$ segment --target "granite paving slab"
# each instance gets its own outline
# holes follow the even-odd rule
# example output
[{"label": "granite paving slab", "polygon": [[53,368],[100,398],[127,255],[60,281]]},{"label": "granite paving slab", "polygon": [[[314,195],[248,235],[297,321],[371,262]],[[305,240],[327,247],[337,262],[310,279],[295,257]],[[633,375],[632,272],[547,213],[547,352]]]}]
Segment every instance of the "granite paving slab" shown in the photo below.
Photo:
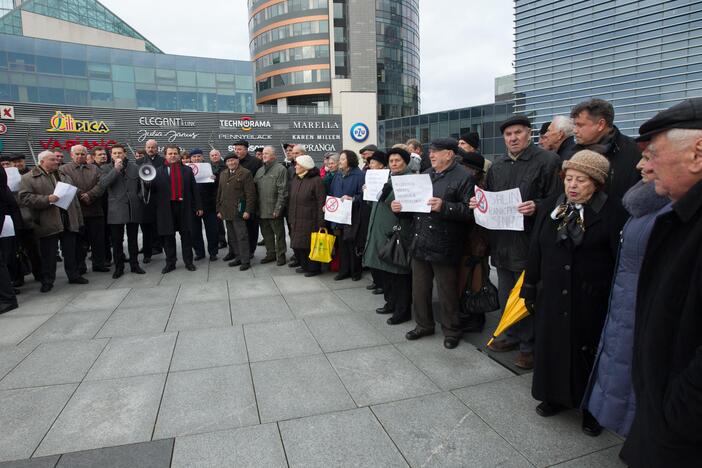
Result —
[{"label": "granite paving slab", "polygon": [[157,286],[159,287],[136,289],[133,288],[121,304],[121,306],[125,308],[134,307],[145,307],[171,305],[174,303],[180,286]]},{"label": "granite paving slab", "polygon": [[88,341],[69,341],[46,343],[40,345],[0,381],[0,389],[24,388],[73,383],[80,383],[96,360],[107,343],[107,340],[92,340]]},{"label": "granite paving slab", "polygon": [[165,305],[163,306],[139,307],[128,307],[130,308],[119,307],[114,311],[96,335],[97,338],[106,337],[139,335],[144,334],[159,333],[164,331],[171,313],[172,305]]},{"label": "granite paving slab", "polygon": [[200,329],[205,328],[214,328],[231,326],[231,314],[228,299],[215,302],[205,302],[196,304],[190,303],[176,303],[171,313],[166,329],[168,331]]},{"label": "granite paving slab", "polygon": [[[315,277],[308,278],[296,273],[295,275],[276,275],[272,276],[273,280],[280,291],[283,295],[292,294],[314,293],[321,292],[329,292],[328,288]],[[318,294],[315,294],[315,296],[322,296]]]},{"label": "granite paving slab", "polygon": [[250,467],[283,468],[287,467],[285,455],[277,426],[273,424],[260,425],[237,429],[186,436],[176,438],[171,468],[217,468],[225,466],[230,467]]},{"label": "granite paving slab", "polygon": [[276,421],[347,409],[356,408],[355,404],[332,368],[325,356],[319,355],[255,363],[251,367],[259,411],[262,422]]},{"label": "granite paving slab", "polygon": [[517,468],[532,466],[524,457],[452,394],[442,393],[372,407],[373,412],[411,466],[432,467],[460,466],[473,467],[512,467]]},{"label": "granite paving slab", "polygon": [[179,333],[175,351],[171,365],[171,371],[177,371],[233,365],[246,363],[248,360],[246,348],[244,341],[243,330],[240,324],[232,327],[183,331]]},{"label": "granite paving slab", "polygon": [[30,457],[73,393],[76,388],[76,384],[62,385],[36,388],[0,391],[0,428],[2,428],[2,437],[0,437],[0,461],[25,459]]},{"label": "granite paving slab", "polygon": [[274,282],[270,281],[264,281],[260,278],[239,278],[239,279],[228,280],[230,301],[233,303],[238,300],[249,298],[273,296],[279,296],[280,292]]},{"label": "granite paving slab", "polygon": [[383,295],[374,295],[369,291],[364,289],[360,290],[356,289],[342,289],[333,291],[335,295],[351,308],[356,311],[374,310],[385,305],[385,300]]},{"label": "granite paving slab", "polygon": [[387,339],[364,319],[356,315],[339,315],[341,316],[317,317],[307,317],[305,321],[313,335],[325,352],[332,352],[358,348],[376,346],[389,344]]},{"label": "granite paving slab", "polygon": [[11,345],[15,345],[21,342],[43,324],[53,316],[53,314],[25,316],[7,316],[7,313],[0,317],[0,330],[3,330],[0,334],[0,345],[4,346]]},{"label": "granite paving slab", "polygon": [[228,293],[226,280],[213,280],[208,282],[190,282],[182,284],[176,299],[176,304],[192,303],[199,304],[206,302],[224,302],[228,301]]},{"label": "granite paving slab", "polygon": [[85,378],[86,381],[95,380],[114,379],[142,375],[167,373],[168,371],[176,339],[177,333],[169,333],[149,336],[136,336],[116,338],[112,338]]},{"label": "granite paving slab", "polygon": [[91,468],[95,467],[104,468],[168,468],[171,461],[174,439],[165,439],[153,441],[70,453],[62,455],[56,468]]},{"label": "granite paving slab", "polygon": [[406,358],[392,346],[388,345],[379,347],[357,349],[327,354],[329,360],[358,406],[363,406],[381,403],[439,392],[439,388]]},{"label": "granite paving slab", "polygon": [[272,296],[245,298],[239,298],[231,297],[231,310],[232,320],[234,324],[243,324],[289,320],[295,319],[283,297],[279,295]]},{"label": "granite paving slab", "polygon": [[45,322],[23,341],[23,343],[36,344],[56,341],[90,339],[93,338],[109,317],[113,313],[114,309],[106,309],[93,311],[57,313]]},{"label": "granite paving slab", "polygon": [[162,374],[101,381],[85,382],[81,384],[36,451],[35,456],[50,455],[147,441],[151,438],[166,375]]},{"label": "granite paving slab", "polygon": [[342,301],[333,294],[327,292],[319,294],[311,293],[297,294],[286,294],[285,299],[294,315],[299,318],[345,314],[352,313],[352,310]]},{"label": "granite paving slab", "polygon": [[13,311],[3,314],[3,316],[24,315],[43,315],[56,313],[63,308],[75,297],[79,294],[78,292],[68,293],[56,293],[52,292],[48,294],[42,294],[38,292],[24,290],[26,288],[20,288],[24,291],[17,297],[19,307]]},{"label": "granite paving slab", "polygon": [[248,364],[233,366],[169,373],[153,438],[161,438],[214,431],[258,424],[259,420]]},{"label": "granite paving slab", "polygon": [[627,465],[618,457],[621,450],[621,444],[613,447],[586,455],[554,466],[560,468],[625,468]]},{"label": "granite paving slab", "polygon": [[33,346],[24,345],[26,346],[14,346],[0,347],[0,380],[24,359],[34,350]]},{"label": "granite paving slab", "polygon": [[290,467],[322,468],[335,467],[404,467],[408,466],[396,447],[368,408],[358,409],[280,422],[279,427]]},{"label": "granite paving slab", "polygon": [[323,353],[319,346],[303,321],[290,321],[248,324],[244,325],[244,331],[250,362],[262,361],[317,354]]},{"label": "granite paving slab", "polygon": [[58,462],[60,456],[56,455],[58,456],[53,456],[36,458],[20,460],[5,462],[0,462],[0,468],[54,468]]},{"label": "granite paving slab", "polygon": [[389,341],[392,343],[403,343],[407,342],[405,335],[407,332],[415,328],[416,324],[413,320],[394,325],[388,325],[386,322],[389,316],[384,314],[377,314],[374,309],[359,312],[359,316],[363,317],[367,321]]},{"label": "granite paving slab", "polygon": [[113,309],[117,308],[129,292],[129,288],[114,289],[94,291],[86,291],[79,294],[64,307],[60,312],[85,312],[99,310]]}]

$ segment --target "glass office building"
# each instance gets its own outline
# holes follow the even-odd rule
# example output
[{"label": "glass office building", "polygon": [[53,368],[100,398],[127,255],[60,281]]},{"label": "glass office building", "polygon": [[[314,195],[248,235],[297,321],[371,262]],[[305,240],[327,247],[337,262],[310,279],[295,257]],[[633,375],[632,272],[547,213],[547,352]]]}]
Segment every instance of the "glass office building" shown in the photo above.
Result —
[{"label": "glass office building", "polygon": [[0,102],[21,102],[138,109],[250,113],[254,111],[252,66],[250,62],[181,56],[110,48],[0,34]]},{"label": "glass office building", "polygon": [[624,134],[635,135],[643,122],[657,113],[686,98],[702,96],[702,2],[690,0],[659,1],[634,1],[628,0],[584,1],[515,0],[515,65],[516,77],[515,112],[526,114],[532,118],[536,128],[556,114],[568,114],[572,106],[593,96],[611,101],[615,109],[615,123]]},{"label": "glass office building", "polygon": [[491,104],[411,116],[381,121],[378,125],[379,144],[381,148],[390,147],[397,143],[404,143],[409,139],[414,138],[425,144],[429,143],[432,139],[449,136],[457,139],[462,135],[472,132],[478,132],[481,139],[481,152],[491,159],[496,155],[505,153],[506,149],[499,128],[501,123],[513,114],[513,103],[508,101]]}]

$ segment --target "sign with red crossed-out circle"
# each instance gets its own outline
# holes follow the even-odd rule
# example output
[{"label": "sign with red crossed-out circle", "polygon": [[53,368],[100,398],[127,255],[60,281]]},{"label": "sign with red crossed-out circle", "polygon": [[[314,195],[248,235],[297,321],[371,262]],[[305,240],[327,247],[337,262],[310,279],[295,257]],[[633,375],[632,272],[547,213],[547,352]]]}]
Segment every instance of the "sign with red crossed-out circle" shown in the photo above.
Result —
[{"label": "sign with red crossed-out circle", "polygon": [[339,207],[339,203],[338,199],[334,198],[329,198],[326,203],[325,206],[326,211],[332,213],[337,211]]},{"label": "sign with red crossed-out circle", "polygon": [[484,214],[488,209],[488,203],[487,198],[483,190],[479,188],[475,188],[475,193],[477,204],[477,210]]},{"label": "sign with red crossed-out circle", "polygon": [[195,163],[189,163],[188,165],[192,170],[194,176],[196,176],[198,174],[199,170],[199,168],[197,164]]}]

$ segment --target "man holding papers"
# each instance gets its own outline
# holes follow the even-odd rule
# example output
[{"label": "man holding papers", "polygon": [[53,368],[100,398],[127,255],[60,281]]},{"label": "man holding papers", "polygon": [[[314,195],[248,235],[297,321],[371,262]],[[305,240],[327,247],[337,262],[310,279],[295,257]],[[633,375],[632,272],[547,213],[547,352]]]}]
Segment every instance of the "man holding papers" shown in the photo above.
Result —
[{"label": "man holding papers", "polygon": [[[455,156],[458,151],[458,142],[451,138],[440,138],[432,141],[430,148],[430,158],[432,167],[419,176],[404,176],[400,178],[429,176],[432,182],[433,194],[425,203],[429,208],[429,213],[416,213],[413,222],[413,232],[410,250],[412,258],[412,283],[414,310],[414,317],[417,327],[406,334],[407,340],[414,340],[434,334],[435,321],[432,309],[432,298],[433,280],[436,279],[439,299],[442,307],[441,325],[444,336],[444,346],[450,350],[459,345],[461,334],[459,319],[458,269],[466,223],[471,219],[471,213],[468,207],[468,202],[473,193],[475,181],[468,173],[456,163]],[[390,206],[394,213],[402,212],[402,203],[396,199]]]},{"label": "man holding papers", "polygon": [[[76,248],[78,232],[83,221],[78,199],[69,193],[61,197],[54,194],[58,184],[62,183],[74,186],[69,176],[62,174],[58,171],[59,161],[52,151],[44,151],[37,156],[39,165],[26,174],[22,176],[19,195],[20,203],[30,209],[35,225],[35,234],[39,239],[42,265],[41,292],[47,292],[52,289],[56,275],[56,261],[59,240],[64,257],[64,266],[69,282],[73,284],[85,284],[89,282],[79,274],[77,261]],[[66,207],[61,208],[57,203]]]},{"label": "man holding papers", "polygon": [[[0,239],[0,248],[3,250],[0,253],[0,314],[4,313],[17,308],[18,306],[15,294],[7,264],[7,260],[15,253],[13,249],[14,243],[12,237]],[[13,224],[12,218],[19,219],[19,210],[14,197],[7,184],[7,176],[4,168],[0,168],[0,233],[0,237],[10,233],[10,228],[4,224]]]}]

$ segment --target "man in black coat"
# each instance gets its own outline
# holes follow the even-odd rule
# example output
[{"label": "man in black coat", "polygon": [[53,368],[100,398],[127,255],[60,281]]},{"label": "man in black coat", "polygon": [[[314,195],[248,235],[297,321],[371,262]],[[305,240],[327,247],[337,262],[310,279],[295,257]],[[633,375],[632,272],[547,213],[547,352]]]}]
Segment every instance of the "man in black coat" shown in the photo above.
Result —
[{"label": "man in black coat", "polygon": [[[196,183],[196,189],[199,193],[200,198],[204,214],[200,217],[193,213],[193,245],[195,252],[195,261],[205,258],[205,245],[203,237],[203,223],[207,242],[207,251],[211,261],[217,261],[218,245],[218,223],[216,205],[217,185],[214,181],[216,177],[213,170],[213,182]],[[191,164],[204,163],[204,156],[202,150],[196,148],[190,151]]]},{"label": "man in black coat", "polygon": [[[501,307],[505,306],[510,293],[527,264],[530,236],[537,212],[543,199],[547,198],[552,192],[557,182],[557,172],[560,167],[558,157],[554,153],[547,151],[531,142],[531,123],[528,118],[522,115],[515,115],[502,123],[500,127],[507,149],[507,154],[498,156],[488,172],[485,184],[485,190],[496,192],[518,188],[523,202],[516,208],[524,217],[524,231],[492,230],[488,234],[491,251],[491,262],[496,267],[498,276],[498,294]],[[533,369],[533,317],[527,317],[506,331],[504,339],[496,340],[490,345],[490,349],[496,352],[504,352],[519,348],[519,353],[515,366],[525,369]],[[471,208],[476,206],[474,198],[471,202]]]},{"label": "man in black coat", "polygon": [[[2,248],[2,252],[0,252],[0,314],[4,313],[17,308],[18,306],[15,294],[16,291],[12,284],[9,271],[7,265],[7,259],[16,254],[15,239],[11,237],[0,239],[0,248]],[[0,168],[0,232],[2,231],[7,216],[19,221],[20,215],[19,208],[15,199],[7,184],[7,176],[4,168]]]},{"label": "man in black coat", "polygon": [[702,98],[694,98],[682,102],[658,114],[640,127],[638,141],[647,144],[643,155],[653,173],[656,192],[673,200],[672,208],[658,217],[651,233],[640,272],[636,308],[632,376],[637,408],[631,430],[620,455],[630,467],[699,467],[702,462],[702,287],[702,257],[699,252],[702,241]]},{"label": "man in black coat", "polygon": [[177,260],[175,234],[176,230],[180,234],[182,255],[187,270],[195,272],[196,268],[193,262],[192,237],[192,215],[202,216],[203,210],[193,173],[191,168],[181,164],[180,149],[174,145],[169,145],[165,147],[166,163],[157,169],[157,176],[151,183],[152,194],[156,208],[156,226],[158,234],[162,237],[166,256],[166,264],[162,271],[163,274],[173,271]]},{"label": "man in black coat", "polygon": [[[213,147],[209,153],[210,163],[212,167],[212,171],[215,178],[215,193],[217,192],[218,188],[220,172],[227,168],[222,158],[221,152]],[[228,246],[226,232],[224,222],[223,220],[217,219],[218,231],[218,249],[220,249]]]},{"label": "man in black coat", "polygon": [[[143,255],[143,261],[145,264],[150,263],[152,255],[158,254],[162,252],[161,240],[157,232],[156,225],[156,209],[155,200],[151,199],[146,206],[144,213],[144,221],[141,225],[143,241],[142,247]],[[135,160],[138,166],[149,163],[157,169],[164,165],[165,160],[162,156],[158,154],[158,144],[156,140],[151,139],[146,141],[145,148],[146,156]]]},{"label": "man in black coat", "polygon": [[574,132],[576,143],[572,151],[572,155],[582,149],[589,149],[604,155],[610,161],[610,170],[604,191],[609,196],[621,200],[626,192],[641,179],[640,172],[635,168],[641,157],[641,153],[636,143],[630,138],[622,134],[614,124],[614,108],[608,101],[594,98],[576,105],[571,111],[571,117],[574,123]]},{"label": "man in black coat", "polygon": [[[465,170],[456,163],[455,156],[458,151],[458,142],[451,138],[439,138],[431,142],[430,156],[432,167],[423,173],[431,176],[433,188],[433,197],[429,199],[427,204],[431,207],[430,213],[415,214],[412,229],[413,233],[410,251],[412,258],[412,300],[414,304],[414,319],[417,324],[415,329],[408,332],[405,338],[412,340],[434,334],[435,321],[432,310],[432,294],[434,279],[436,279],[439,299],[442,309],[441,325],[444,336],[444,346],[450,350],[458,346],[462,332],[459,320],[458,265],[464,241],[463,237],[467,222],[473,217],[468,207],[468,202],[474,191],[475,181]],[[396,200],[392,202],[391,208],[396,214],[401,211],[401,203]]]},{"label": "man in black coat", "polygon": [[[234,143],[234,150],[239,160],[239,164],[253,174],[254,176],[263,165],[262,161],[250,155],[248,149],[250,144],[245,140],[239,140]],[[251,258],[253,256],[257,246],[259,233],[259,214],[252,212],[246,223],[248,234]],[[234,260],[227,255],[224,259],[227,260]]]}]

